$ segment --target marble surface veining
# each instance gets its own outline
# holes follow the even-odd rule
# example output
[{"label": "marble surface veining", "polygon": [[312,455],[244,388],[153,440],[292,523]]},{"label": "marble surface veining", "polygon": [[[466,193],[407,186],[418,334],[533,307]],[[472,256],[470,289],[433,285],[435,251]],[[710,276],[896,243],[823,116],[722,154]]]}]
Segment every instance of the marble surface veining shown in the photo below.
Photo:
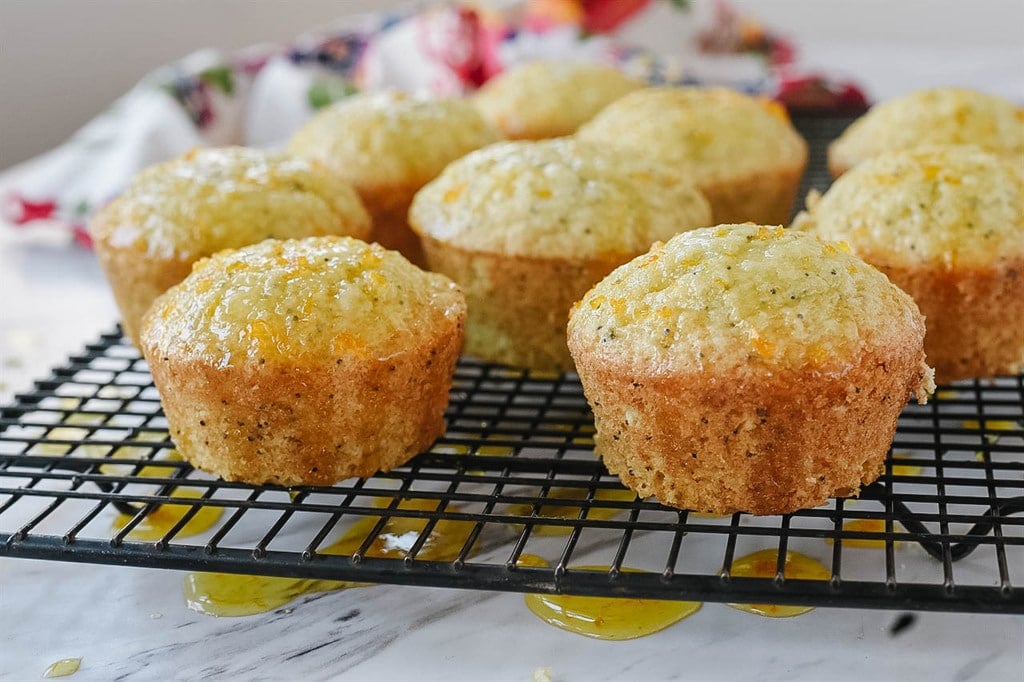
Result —
[{"label": "marble surface veining", "polygon": [[76,680],[153,679],[273,679],[277,678],[379,680],[530,680],[536,668],[549,667],[555,680],[798,680],[845,679],[872,680],[1020,680],[1024,619],[1008,616],[920,613],[903,631],[891,632],[900,612],[820,609],[794,619],[767,619],[737,611],[722,604],[706,604],[696,615],[656,635],[625,642],[596,641],[557,630],[537,620],[526,609],[521,595],[429,588],[378,586],[305,596],[274,612],[242,618],[215,618],[194,613],[183,606],[180,572],[119,567],[0,559],[0,679],[37,679],[51,662],[68,657],[83,658]]}]

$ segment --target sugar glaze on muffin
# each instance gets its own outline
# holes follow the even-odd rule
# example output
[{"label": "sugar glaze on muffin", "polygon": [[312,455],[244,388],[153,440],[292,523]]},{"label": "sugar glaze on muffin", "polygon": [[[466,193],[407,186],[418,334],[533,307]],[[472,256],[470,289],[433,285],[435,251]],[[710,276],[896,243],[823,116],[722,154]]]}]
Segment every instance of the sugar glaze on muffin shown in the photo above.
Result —
[{"label": "sugar glaze on muffin", "polygon": [[847,240],[855,252],[887,274],[892,281],[914,297],[927,319],[926,351],[940,381],[1018,373],[1024,365],[1024,225],[1024,168],[1019,161],[969,145],[946,146],[932,145],[882,154],[865,161],[838,179],[824,196],[811,195],[807,211],[796,218],[795,225],[829,239]]},{"label": "sugar glaze on muffin", "polygon": [[767,223],[787,221],[807,159],[807,145],[794,129],[781,105],[722,88],[651,87],[635,91],[610,104],[577,132],[577,137],[584,141],[638,154],[689,175],[710,201],[715,221],[725,223],[751,220]]},{"label": "sugar glaze on muffin", "polygon": [[934,386],[923,353],[924,322],[913,301],[876,270],[837,245],[777,228],[740,224],[685,232],[620,267],[588,292],[569,318],[569,346],[597,421],[597,452],[627,486],[670,505],[718,513],[740,510],[763,514],[787,512],[824,503],[830,495],[849,495],[877,478],[895,430],[897,417],[909,396],[924,400]]},{"label": "sugar glaze on muffin", "polygon": [[326,237],[284,241],[272,240],[202,260],[188,278],[158,299],[144,321],[143,349],[162,399],[173,439],[187,461],[227,479],[285,484],[329,484],[352,475],[367,476],[397,466],[428,446],[443,430],[443,411],[462,338],[465,304],[460,291],[444,276],[420,271],[398,254],[351,238]]},{"label": "sugar glaze on muffin", "polygon": [[282,154],[238,147],[195,150],[179,158],[147,168],[135,177],[124,193],[96,213],[89,225],[98,257],[121,311],[125,333],[137,343],[141,317],[157,295],[188,275],[194,262],[221,249],[236,248],[271,238],[291,238],[335,234],[364,238],[370,235],[370,218],[350,184],[322,164]]},{"label": "sugar glaze on muffin", "polygon": [[491,79],[473,95],[472,101],[485,117],[509,139],[539,139],[570,135],[607,105],[625,95],[642,87],[641,83],[627,76],[613,67],[599,64],[564,61],[544,61],[540,60],[517,65]]},{"label": "sugar glaze on muffin", "polygon": [[828,150],[828,166],[836,178],[862,161],[882,153],[936,144],[974,144],[993,152],[1010,155],[1019,161],[1024,153],[1024,109],[1002,97],[964,88],[942,87],[920,90],[876,105],[831,143]]},{"label": "sugar glaze on muffin", "polygon": [[289,152],[328,163],[345,179],[353,184],[374,219],[373,239],[386,247],[398,250],[419,265],[422,259],[419,244],[406,222],[408,207],[416,191],[439,174],[449,163],[473,150],[502,138],[468,100],[432,98],[396,91],[364,92],[342,100],[324,109],[293,135],[288,146]]},{"label": "sugar glaze on muffin", "polygon": [[423,235],[429,266],[459,282],[468,299],[467,352],[495,361],[546,370],[568,370],[572,365],[565,343],[565,325],[570,306],[612,268],[647,250],[653,242],[711,222],[707,200],[678,172],[630,155],[622,155],[566,138],[533,142],[510,142],[489,146],[451,164],[440,177],[418,193],[410,212],[410,223]]}]

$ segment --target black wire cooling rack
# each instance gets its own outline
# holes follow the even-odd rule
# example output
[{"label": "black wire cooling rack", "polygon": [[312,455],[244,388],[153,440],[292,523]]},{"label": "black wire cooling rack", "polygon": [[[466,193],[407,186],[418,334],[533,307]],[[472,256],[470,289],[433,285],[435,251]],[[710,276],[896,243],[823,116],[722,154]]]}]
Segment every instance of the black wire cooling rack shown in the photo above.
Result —
[{"label": "black wire cooling rack", "polygon": [[[1024,384],[1020,376],[945,386],[929,405],[906,407],[883,476],[856,498],[789,515],[709,517],[630,497],[593,454],[593,421],[576,376],[536,374],[463,359],[457,368],[446,434],[427,452],[389,473],[330,486],[287,489],[225,482],[198,472],[176,458],[145,362],[117,331],[102,337],[0,412],[0,555],[165,568],[496,590],[731,602],[983,612],[1024,613],[1024,516],[1024,442]],[[784,578],[779,561],[774,577],[750,578],[731,575],[735,560],[760,549],[797,551],[818,559],[832,571],[830,581]],[[817,119],[799,122],[811,145],[811,168],[803,187],[827,188],[823,146],[846,121]],[[135,540],[132,534],[154,510],[172,503],[183,511],[154,540]],[[405,534],[399,559],[370,550],[381,531],[397,518],[416,531]],[[456,542],[442,558],[430,549],[434,537],[457,526]],[[189,523],[216,508],[221,516],[208,530],[188,537]],[[357,530],[359,535],[343,554],[331,552],[333,542]],[[525,555],[541,558],[546,565],[524,565]]]}]

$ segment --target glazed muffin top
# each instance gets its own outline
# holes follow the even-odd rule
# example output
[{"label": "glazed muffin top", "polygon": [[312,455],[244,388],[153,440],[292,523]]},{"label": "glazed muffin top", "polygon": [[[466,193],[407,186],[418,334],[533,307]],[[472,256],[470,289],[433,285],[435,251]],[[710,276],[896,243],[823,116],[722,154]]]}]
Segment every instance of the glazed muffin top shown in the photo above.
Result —
[{"label": "glazed muffin top", "polygon": [[836,180],[824,196],[809,195],[807,211],[798,216],[793,225],[826,238],[847,240],[855,252],[879,266],[911,266],[925,264],[947,268],[992,266],[1004,260],[1020,260],[1024,255],[1024,165],[1004,155],[991,153],[972,145],[928,146],[882,154],[860,164]]},{"label": "glazed muffin top", "polygon": [[467,250],[540,257],[622,258],[646,251],[654,241],[668,238],[681,231],[710,224],[711,214],[707,201],[679,172],[634,156],[608,152],[568,137],[534,142],[524,141],[499,143],[477,151],[451,164],[442,174],[417,194],[410,210],[410,223],[419,233]]},{"label": "glazed muffin top", "polygon": [[331,363],[345,358],[382,359],[420,345],[423,340],[448,331],[466,315],[463,293],[445,276],[422,271],[397,253],[352,238],[327,236],[293,240],[268,240],[236,250],[222,251],[197,263],[189,276],[156,300],[143,321],[143,347],[214,366],[275,361]]},{"label": "glazed muffin top", "polygon": [[89,226],[93,237],[102,247],[129,248],[152,257],[188,261],[228,248],[235,248],[270,238],[290,238],[334,234],[368,237],[371,220],[351,185],[321,163],[281,154],[240,147],[197,149],[176,159],[147,168],[136,176],[125,192],[98,212]]},{"label": "glazed muffin top", "polygon": [[883,347],[891,343],[923,343],[924,321],[914,301],[874,268],[849,253],[843,245],[820,240],[811,235],[748,223],[687,231],[618,268],[587,293],[571,314],[569,325],[571,343],[584,343],[588,351],[615,363],[640,366],[655,374],[722,372],[755,367],[838,372],[870,347]]},{"label": "glazed muffin top", "polygon": [[974,144],[993,151],[1019,155],[1024,154],[1024,109],[1001,97],[963,88],[946,87],[922,90],[878,104],[849,127],[829,148],[829,162],[834,171],[849,169],[860,162],[884,152],[932,144]]},{"label": "glazed muffin top", "polygon": [[539,139],[573,134],[582,125],[610,103],[643,86],[640,82],[632,79],[613,67],[591,63],[535,61],[515,66],[491,79],[473,97],[473,101],[484,117],[511,139]]},{"label": "glazed muffin top", "polygon": [[579,130],[576,136],[581,140],[628,150],[693,174],[699,185],[725,178],[733,178],[765,169],[802,163],[807,153],[806,144],[792,126],[782,105],[722,88],[653,87],[635,91],[612,103]]},{"label": "glazed muffin top", "polygon": [[323,110],[293,135],[288,150],[298,155],[319,159],[334,166],[367,199],[386,202],[395,189],[405,189],[411,193],[438,175],[447,164],[473,150],[500,139],[500,134],[486,122],[474,106],[466,100],[429,98],[396,91],[380,91],[354,95]]}]

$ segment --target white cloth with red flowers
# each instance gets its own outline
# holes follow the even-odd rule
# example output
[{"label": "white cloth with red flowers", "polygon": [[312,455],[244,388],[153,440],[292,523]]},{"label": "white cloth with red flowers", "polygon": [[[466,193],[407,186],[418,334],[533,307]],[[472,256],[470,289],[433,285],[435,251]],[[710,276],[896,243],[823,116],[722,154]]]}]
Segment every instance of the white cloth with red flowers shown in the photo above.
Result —
[{"label": "white cloth with red flowers", "polygon": [[[1,198],[0,215],[13,225],[47,222],[69,228],[78,243],[89,244],[84,225],[92,211],[120,192],[133,175],[146,166],[179,155],[195,147],[234,144],[273,147],[281,144],[319,108],[361,89],[395,88],[449,96],[462,96],[512,64],[539,58],[607,62],[654,84],[719,84],[769,96],[780,96],[805,81],[791,72],[792,46],[769,35],[721,3],[712,17],[698,17],[682,8],[670,16],[679,23],[681,40],[688,41],[689,59],[667,58],[618,38],[615,33],[626,20],[635,22],[654,7],[649,1],[611,4],[604,1],[580,4],[580,15],[565,17],[563,3],[530,2],[510,10],[481,9],[482,3],[448,3],[398,14],[382,14],[350,18],[324,34],[302,36],[289,46],[258,46],[231,55],[207,49],[154,72],[58,148],[18,168],[14,185]],[[842,90],[814,90],[831,94],[825,105],[844,105]],[[853,90],[853,105],[864,102]]]}]

